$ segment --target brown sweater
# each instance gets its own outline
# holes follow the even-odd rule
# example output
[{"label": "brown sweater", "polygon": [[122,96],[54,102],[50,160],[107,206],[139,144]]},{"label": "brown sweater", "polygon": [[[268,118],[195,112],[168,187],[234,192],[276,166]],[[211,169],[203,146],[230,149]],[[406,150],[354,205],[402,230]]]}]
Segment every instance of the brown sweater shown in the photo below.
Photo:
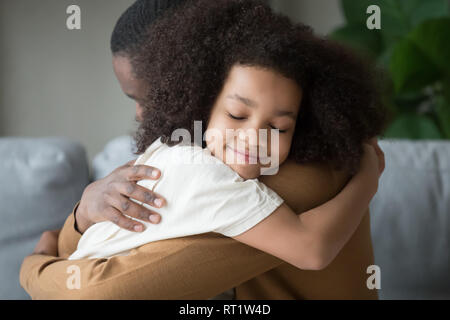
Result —
[{"label": "brown sweater", "polygon": [[[328,267],[320,271],[306,271],[298,269],[268,254],[218,234],[209,233],[187,237],[152,242],[133,250],[130,255],[103,259],[64,260],[74,251],[81,236],[75,229],[73,212],[67,219],[59,237],[59,257],[40,255],[30,255],[24,259],[20,272],[20,283],[33,299],[208,299],[236,286],[236,299],[377,299],[377,292],[366,288],[367,267],[373,263],[373,253],[370,232],[369,211],[358,229],[340,253]],[[328,200],[340,191],[348,179],[346,173],[334,171],[327,165],[300,165],[289,162],[281,167],[278,175],[262,177],[261,180],[278,193],[295,212],[304,212]],[[68,289],[67,282],[71,275],[69,267],[74,265],[79,267],[81,279],[81,289]]]}]

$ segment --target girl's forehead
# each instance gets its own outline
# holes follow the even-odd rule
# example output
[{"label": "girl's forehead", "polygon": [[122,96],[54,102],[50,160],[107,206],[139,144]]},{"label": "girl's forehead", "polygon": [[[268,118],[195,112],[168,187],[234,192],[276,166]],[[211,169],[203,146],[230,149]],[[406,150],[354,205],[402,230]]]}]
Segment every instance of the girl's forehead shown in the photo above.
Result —
[{"label": "girl's forehead", "polygon": [[300,86],[294,80],[287,78],[275,71],[268,69],[256,67],[240,66],[234,66],[230,72],[225,83],[222,98],[231,101],[245,105],[251,108],[255,108],[262,106],[279,109],[280,112],[297,112],[302,98],[302,91]]}]

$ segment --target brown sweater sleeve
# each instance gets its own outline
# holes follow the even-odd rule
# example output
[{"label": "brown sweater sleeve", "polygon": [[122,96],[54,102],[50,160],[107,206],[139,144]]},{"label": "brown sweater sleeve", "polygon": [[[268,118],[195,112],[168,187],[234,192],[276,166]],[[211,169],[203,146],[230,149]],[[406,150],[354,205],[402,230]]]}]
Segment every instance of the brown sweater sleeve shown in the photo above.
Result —
[{"label": "brown sweater sleeve", "polygon": [[[33,299],[208,299],[281,264],[280,260],[261,251],[241,244],[233,239],[212,233],[153,242],[133,250],[129,256],[118,256],[107,259],[66,260],[61,258],[42,255],[32,255],[25,258],[20,271],[20,283]],[[66,283],[73,283],[74,269],[79,270],[80,289],[70,289]]]},{"label": "brown sweater sleeve", "polygon": [[75,226],[75,213],[78,207],[79,201],[75,206],[71,214],[67,218],[61,231],[58,240],[58,253],[59,257],[64,258],[68,258],[76,249],[79,241],[82,235],[78,231]]}]

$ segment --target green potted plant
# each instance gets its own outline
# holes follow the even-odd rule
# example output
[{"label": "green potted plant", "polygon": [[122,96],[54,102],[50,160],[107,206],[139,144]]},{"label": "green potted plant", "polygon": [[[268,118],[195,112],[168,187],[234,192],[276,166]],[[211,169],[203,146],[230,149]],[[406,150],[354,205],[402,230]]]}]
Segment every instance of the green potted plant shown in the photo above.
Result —
[{"label": "green potted plant", "polygon": [[[341,0],[341,5],[346,21],[345,25],[334,30],[329,36],[348,45],[375,62],[380,69],[384,70],[383,99],[390,113],[389,125],[384,135],[387,138],[427,139],[450,139],[450,25],[449,0]],[[369,30],[366,23],[370,15],[366,11],[370,5],[377,5],[380,10],[380,29]]]}]

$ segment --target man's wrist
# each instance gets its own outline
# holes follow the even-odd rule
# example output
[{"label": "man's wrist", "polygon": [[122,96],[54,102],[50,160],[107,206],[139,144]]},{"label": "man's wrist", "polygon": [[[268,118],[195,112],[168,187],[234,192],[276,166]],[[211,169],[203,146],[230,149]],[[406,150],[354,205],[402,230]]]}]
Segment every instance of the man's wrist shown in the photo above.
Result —
[{"label": "man's wrist", "polygon": [[87,222],[85,218],[84,220],[83,214],[80,212],[81,202],[75,207],[73,214],[74,214],[74,227],[77,232],[81,234],[83,234],[87,229],[90,226],[88,220]]},{"label": "man's wrist", "polygon": [[30,256],[37,255],[42,255],[49,256],[51,255],[47,252],[43,251],[34,251],[36,252],[32,252],[30,255]]}]

